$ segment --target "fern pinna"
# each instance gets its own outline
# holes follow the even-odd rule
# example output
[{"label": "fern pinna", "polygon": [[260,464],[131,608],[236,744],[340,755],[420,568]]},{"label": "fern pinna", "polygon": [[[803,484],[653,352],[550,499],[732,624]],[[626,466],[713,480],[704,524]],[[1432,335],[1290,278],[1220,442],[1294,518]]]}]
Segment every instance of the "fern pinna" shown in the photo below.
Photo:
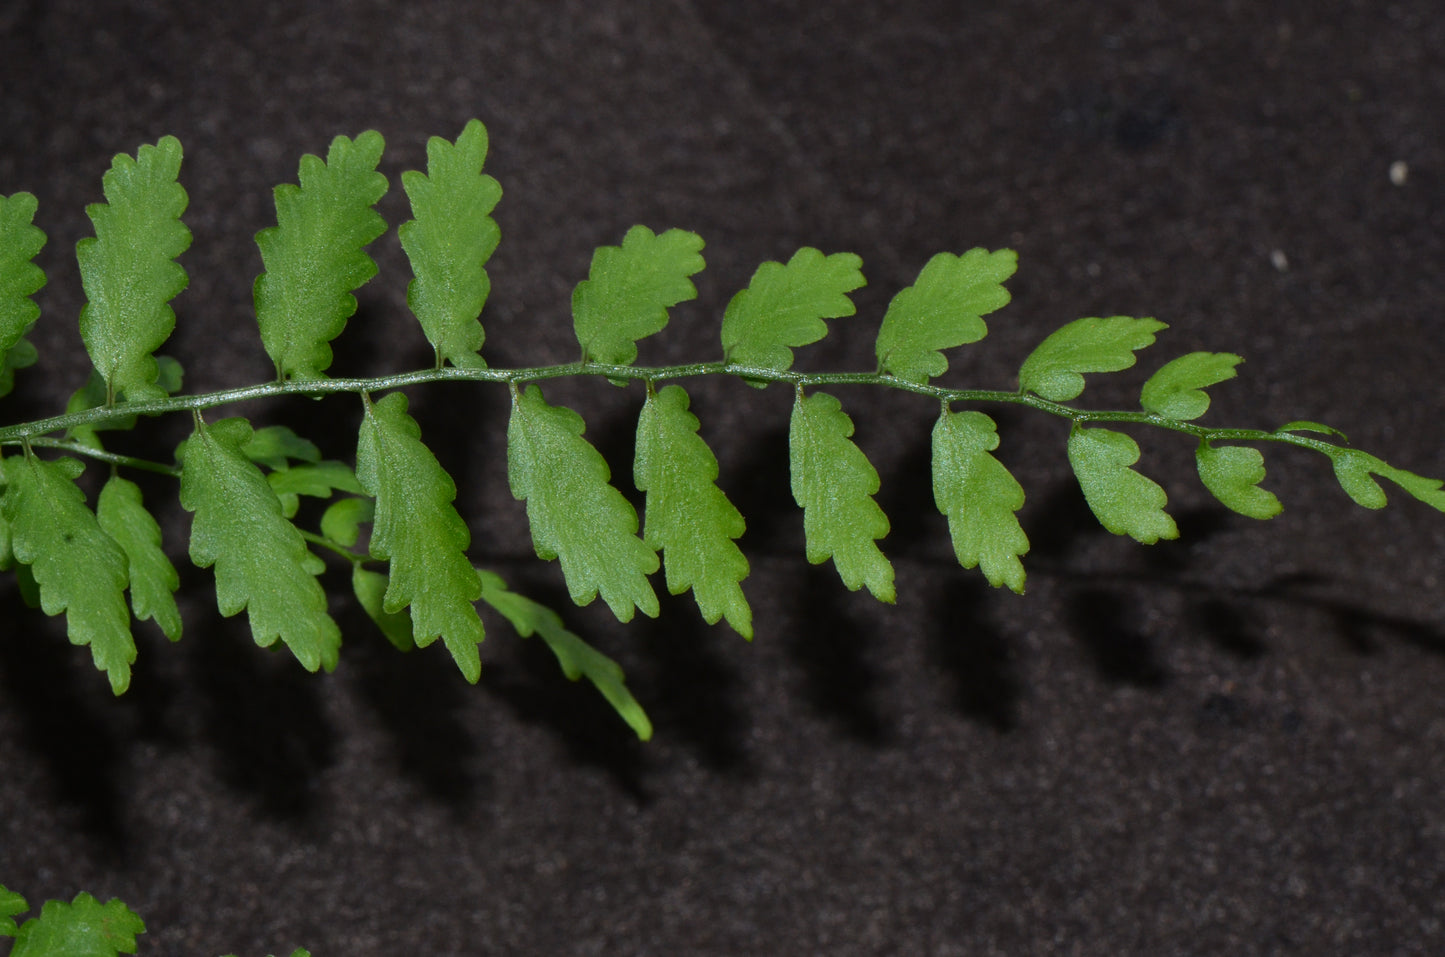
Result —
[{"label": "fern pinna", "polygon": [[[1021,365],[1014,390],[948,389],[930,383],[949,367],[945,351],[985,337],[984,316],[1005,305],[1017,257],[1009,250],[939,253],[891,300],[879,328],[873,372],[794,373],[794,350],[824,338],[830,320],[855,313],[849,294],[865,284],[858,256],[801,248],[785,262],[765,262],[728,304],[720,328],[721,359],[677,366],[637,367],[638,341],[665,329],[672,306],[695,297],[703,241],[693,232],[632,227],[618,245],[599,248],[572,298],[578,362],[504,370],[485,364],[480,316],[491,288],[484,266],[500,239],[492,212],[502,190],[482,169],[489,142],[481,122],[471,120],[454,142],[432,138],[426,171],[401,174],[414,217],[397,230],[413,271],[406,299],[436,357],[435,367],[368,379],[332,378],[330,344],[357,309],[353,292],[378,271],[365,249],[388,228],[373,206],[388,190],[378,132],[334,139],[326,158],[303,156],[298,183],[275,188],[276,225],[257,234],[264,270],[253,286],[259,336],[278,373],[274,382],[200,395],[180,394],[180,364],[156,353],[175,326],[170,302],[188,283],[176,259],[189,245],[179,143],[171,136],[116,159],[104,178],[105,203],[87,208],[96,232],[76,247],[86,297],[79,327],[95,371],[60,416],[0,428],[0,568],[13,570],[22,595],[51,615],[65,613],[71,641],[87,646],[117,695],[126,689],[136,654],[130,619],[150,619],[173,641],[181,636],[177,575],[138,487],[119,472],[134,467],[175,475],[182,507],[193,514],[189,552],[197,566],[213,568],[220,613],[246,612],[258,644],[281,642],[310,670],[335,667],[342,639],[317,578],[326,556],[349,561],[356,600],[390,641],[404,649],[441,640],[468,681],[478,681],[484,625],[477,603],[548,644],[571,679],[588,678],[642,739],[653,729],[616,663],[567,630],[558,616],[471,563],[469,527],[453,506],[457,488],[425,444],[400,387],[456,379],[506,384],[512,397],[506,460],[511,491],[525,506],[537,555],[558,561],[570,595],[580,605],[601,597],[620,620],[659,613],[653,575],[660,569],[670,593],[693,592],[702,616],[752,638],[753,620],[745,593],[744,517],[716,483],[719,468],[679,379],[731,375],[757,387],[782,382],[795,392],[789,431],[792,492],[802,511],[808,561],[833,562],[845,586],[894,601],[894,569],[880,546],[890,523],[875,499],[879,475],[852,438],[854,422],[827,386],[847,384],[905,389],[939,404],[932,440],[933,491],[962,567],[979,569],[991,584],[1023,592],[1028,539],[1017,518],[1025,491],[994,454],[1001,441],[993,418],[963,404],[1015,403],[1068,420],[1067,457],[1089,506],[1105,529],[1147,544],[1179,535],[1160,486],[1134,468],[1140,447],[1110,423],[1149,425],[1194,437],[1199,479],[1225,507],[1260,520],[1280,513],[1255,443],[1280,442],[1325,454],[1348,497],[1370,509],[1386,504],[1379,477],[1444,511],[1442,485],[1350,447],[1327,425],[1295,421],[1269,431],[1196,425],[1210,403],[1205,388],[1234,377],[1239,355],[1195,351],[1163,364],[1143,385],[1137,410],[1098,411],[1075,407],[1087,375],[1128,369],[1166,326],[1152,317],[1079,318],[1045,337]],[[37,356],[25,336],[40,312],[32,298],[46,278],[31,261],[43,244],[33,195],[0,198],[0,395]],[[570,375],[644,384],[632,481],[646,497],[642,519],[618,489],[576,410],[548,402],[542,383]],[[245,397],[354,393],[360,404],[355,466],[322,459],[315,445],[288,429],[206,414]],[[171,466],[107,451],[100,433],[174,411],[191,413],[194,425]],[[75,482],[90,461],[112,467],[93,507]],[[295,523],[302,496],[330,500],[314,529]]]}]

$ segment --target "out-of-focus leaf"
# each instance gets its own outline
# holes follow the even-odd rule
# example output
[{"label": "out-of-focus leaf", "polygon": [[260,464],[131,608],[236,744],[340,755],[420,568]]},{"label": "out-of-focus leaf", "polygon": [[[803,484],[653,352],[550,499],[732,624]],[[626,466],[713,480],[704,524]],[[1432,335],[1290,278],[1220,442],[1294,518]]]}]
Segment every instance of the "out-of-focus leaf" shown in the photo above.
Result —
[{"label": "out-of-focus leaf", "polygon": [[641,740],[650,740],[654,729],[644,710],[626,686],[624,670],[611,658],[599,652],[565,627],[560,617],[548,607],[509,590],[499,576],[484,570],[478,570],[482,583],[482,600],[506,618],[523,638],[539,634],[556,657],[565,675],[574,682],[585,676],[598,690]]},{"label": "out-of-focus leaf", "polygon": [[371,498],[345,497],[333,503],[324,511],[320,521],[320,529],[323,536],[346,548],[354,547],[360,536],[359,524],[373,521],[374,513],[374,502]]},{"label": "out-of-focus leaf", "polygon": [[397,611],[387,611],[384,605],[384,597],[389,586],[388,575],[367,569],[358,563],[353,568],[353,589],[359,603],[387,639],[400,651],[410,651],[416,647],[412,617],[408,609]]}]

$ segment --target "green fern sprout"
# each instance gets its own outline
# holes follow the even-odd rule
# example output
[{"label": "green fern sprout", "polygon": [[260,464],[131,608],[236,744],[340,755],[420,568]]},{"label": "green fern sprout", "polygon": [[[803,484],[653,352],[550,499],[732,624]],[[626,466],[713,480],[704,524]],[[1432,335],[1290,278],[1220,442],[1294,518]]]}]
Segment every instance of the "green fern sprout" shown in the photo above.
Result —
[{"label": "green fern sprout", "polygon": [[[213,568],[219,613],[245,612],[258,645],[283,644],[310,671],[335,667],[342,639],[318,579],[327,558],[349,563],[356,600],[388,640],[403,650],[441,640],[467,681],[479,680],[485,611],[546,642],[571,680],[588,679],[641,739],[653,728],[616,663],[567,629],[556,612],[510,590],[500,576],[472,565],[468,526],[453,504],[458,489],[426,445],[401,389],[446,379],[506,385],[511,398],[506,459],[511,492],[524,503],[538,557],[557,561],[570,596],[580,605],[601,597],[620,621],[660,613],[653,576],[660,568],[669,593],[692,592],[702,617],[751,639],[755,625],[742,585],[750,566],[738,544],[746,520],[717,483],[718,465],[680,379],[726,375],[758,387],[780,382],[794,391],[789,433],[792,493],[803,512],[807,560],[833,563],[845,587],[895,601],[894,570],[881,546],[890,524],[876,500],[879,474],[852,438],[854,423],[828,386],[859,385],[910,391],[939,406],[932,437],[932,488],[960,565],[1021,594],[1029,541],[1017,518],[1026,493],[994,454],[1001,442],[995,421],[969,404],[1013,403],[1068,420],[1067,457],[1090,508],[1106,530],[1147,544],[1179,536],[1163,488],[1137,470],[1139,444],[1109,424],[1147,425],[1193,437],[1201,483],[1230,510],[1268,520],[1283,506],[1267,488],[1260,444],[1288,444],[1326,455],[1347,496],[1368,509],[1385,505],[1382,477],[1433,508],[1445,510],[1443,485],[1346,446],[1343,435],[1315,422],[1292,422],[1273,430],[1202,427],[1209,387],[1234,377],[1240,356],[1197,351],[1166,362],[1146,380],[1136,410],[1096,411],[1073,406],[1091,375],[1128,369],[1166,326],[1153,318],[1088,316],[1046,336],[1020,366],[1016,388],[955,390],[931,384],[949,368],[947,351],[985,338],[985,316],[1007,304],[1017,256],[1009,249],[938,253],[890,303],[879,328],[873,372],[793,372],[794,351],[826,337],[830,321],[856,313],[849,294],[865,284],[859,256],[801,248],[786,262],[765,262],[725,308],[718,360],[663,367],[637,367],[638,341],[665,330],[671,307],[696,297],[704,242],[693,232],[632,227],[618,245],[599,248],[571,300],[580,359],[566,364],[500,370],[484,362],[481,312],[491,290],[484,264],[500,240],[492,213],[502,190],[482,169],[489,143],[481,122],[470,121],[455,141],[430,140],[427,171],[401,174],[414,217],[397,230],[413,272],[406,299],[435,355],[434,367],[364,379],[331,377],[331,343],[357,309],[353,292],[378,272],[365,248],[388,229],[373,207],[390,186],[377,168],[385,143],[375,131],[334,139],[326,158],[303,157],[297,184],[276,187],[277,225],[256,235],[265,267],[254,288],[258,334],[278,373],[275,381],[207,394],[182,394],[180,363],[156,353],[176,323],[169,303],[188,283],[178,258],[188,246],[180,144],[171,136],[117,159],[103,180],[107,202],[87,208],[97,233],[76,247],[87,296],[79,327],[96,372],[59,416],[0,428],[0,569],[12,570],[22,594],[50,615],[65,614],[71,641],[86,646],[117,695],[127,688],[136,655],[131,619],[151,619],[170,640],[181,637],[177,574],[139,490],[119,470],[144,469],[174,476],[191,522],[189,553],[196,566]],[[26,337],[40,311],[31,298],[46,281],[32,260],[44,243],[31,194],[0,195],[0,395],[36,357]],[[632,481],[646,499],[641,519],[619,489],[577,411],[546,400],[546,381],[587,376],[644,384]],[[206,413],[245,398],[351,393],[360,414],[354,465],[322,460],[316,446],[284,426],[256,429],[244,418],[207,419]],[[170,465],[108,450],[100,434],[174,412],[191,414],[193,429]],[[93,507],[76,482],[90,462],[111,467]],[[301,497],[329,500],[314,528],[297,525]]]}]

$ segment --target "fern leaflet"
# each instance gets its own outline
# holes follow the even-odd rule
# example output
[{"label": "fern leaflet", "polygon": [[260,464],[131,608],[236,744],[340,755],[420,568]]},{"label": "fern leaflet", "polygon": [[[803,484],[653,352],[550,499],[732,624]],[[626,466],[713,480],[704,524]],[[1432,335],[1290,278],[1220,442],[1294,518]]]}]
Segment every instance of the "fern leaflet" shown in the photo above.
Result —
[{"label": "fern leaflet", "polygon": [[340,629],[327,613],[327,598],[315,576],[325,568],[321,560],[309,551],[299,531],[282,515],[282,505],[261,471],[241,451],[253,432],[245,419],[228,418],[207,426],[197,415],[195,432],[177,450],[182,465],[180,495],[182,507],[195,514],[189,549],[193,561],[199,568],[214,566],[219,613],[227,617],[247,609],[253,637],[264,648],[281,638],[307,670],[333,670],[338,660]]},{"label": "fern leaflet", "polygon": [[80,332],[93,364],[105,383],[107,406],[119,395],[133,401],[163,397],[166,393],[155,384],[158,372],[152,353],[169,337],[175,326],[175,315],[168,303],[189,284],[185,270],[173,260],[189,247],[192,235],[179,219],[189,202],[185,190],[176,182],[182,157],[181,144],[169,135],[153,146],[141,146],[135,159],[124,154],[116,155],[111,170],[104,175],[104,192],[109,204],[93,204],[86,208],[97,235],[78,241],[76,251],[87,301],[79,316]]},{"label": "fern leaflet", "polygon": [[325,161],[309,153],[300,160],[299,185],[282,184],[274,192],[278,225],[261,230],[256,237],[266,270],[257,279],[253,291],[262,344],[276,365],[278,378],[317,379],[330,365],[333,355],[328,343],[340,333],[358,305],[351,292],[377,274],[377,264],[361,250],[386,231],[386,222],[371,208],[389,189],[385,176],[375,171],[384,147],[383,137],[375,131],[366,131],[353,141],[342,135],[334,138]]},{"label": "fern leaflet", "polygon": [[406,171],[401,179],[415,218],[399,226],[398,235],[416,276],[408,286],[407,302],[436,353],[438,369],[444,361],[461,368],[480,368],[486,366],[479,353],[485,338],[479,317],[490,291],[490,280],[483,266],[498,244],[501,232],[490,214],[502,196],[498,181],[481,173],[488,148],[487,133],[478,119],[469,121],[454,144],[436,136],[427,141],[428,172]]},{"label": "fern leaflet", "polygon": [[381,610],[386,616],[410,607],[415,644],[424,648],[440,635],[466,679],[474,684],[479,678],[481,665],[477,647],[485,633],[473,603],[481,596],[481,584],[466,554],[471,534],[453,506],[457,487],[420,439],[420,426],[406,413],[407,401],[403,393],[393,393],[375,403],[367,402],[357,450],[358,476],[366,491],[375,497],[374,522],[370,543],[371,556],[389,561],[389,580]]}]

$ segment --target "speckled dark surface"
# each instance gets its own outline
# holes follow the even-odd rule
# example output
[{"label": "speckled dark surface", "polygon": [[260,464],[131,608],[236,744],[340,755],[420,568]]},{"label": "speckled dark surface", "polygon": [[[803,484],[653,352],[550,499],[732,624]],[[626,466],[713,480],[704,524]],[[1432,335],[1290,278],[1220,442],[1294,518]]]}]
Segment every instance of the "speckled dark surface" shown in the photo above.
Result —
[{"label": "speckled dark surface", "polygon": [[[1276,449],[1267,458],[1287,512],[1267,525],[1226,514],[1197,486],[1186,441],[1145,434],[1143,467],[1167,487],[1185,538],[1149,549],[1102,533],[1085,512],[1064,461],[1062,425],[1002,409],[1003,456],[1028,488],[1029,594],[998,594],[953,563],[943,522],[928,505],[926,401],[839,389],[881,474],[900,589],[895,608],[844,591],[831,568],[807,566],[785,472],[786,390],[697,382],[693,403],[722,463],[722,482],[748,517],[757,641],[703,626],[686,600],[665,600],[661,619],[621,627],[596,608],[568,611],[569,622],[623,662],[660,731],[642,746],[585,689],[564,683],[544,651],[493,628],[481,687],[466,687],[440,650],[393,655],[346,606],[344,575],[328,576],[349,641],[336,674],[319,678],[253,645],[243,622],[216,616],[208,572],[184,568],[186,634],[173,648],[145,625],[132,691],[117,701],[63,629],[0,590],[0,881],[35,901],[82,891],[123,898],[148,921],[141,954],[520,954],[1339,955],[1445,953],[1445,602],[1441,588],[1445,517],[1399,495],[1379,514],[1351,506],[1320,459]],[[1403,467],[1443,475],[1445,22],[1430,2],[874,4],[764,3],[216,3],[0,1],[0,192],[36,192],[47,232],[40,368],[23,374],[6,420],[51,413],[84,378],[73,248],[111,155],[172,132],[184,142],[193,242],[174,340],[192,391],[239,385],[270,375],[249,310],[259,260],[249,238],[272,218],[269,190],[338,132],[383,131],[388,175],[424,163],[424,140],[480,116],[493,134],[489,169],[504,185],[486,352],[494,365],[570,360],[567,301],[592,252],[634,223],[694,229],[709,242],[701,298],[642,352],[655,362],[713,357],[720,309],[760,262],[808,244],[864,257],[860,313],[799,360],[810,367],[867,367],[880,309],[934,251],[1011,245],[1022,263],[987,341],[958,353],[947,381],[1006,387],[1034,341],[1080,314],[1154,314],[1173,326],[1136,370],[1092,384],[1084,401],[1121,405],[1164,358],[1198,347],[1244,353],[1240,379],[1214,389],[1213,421],[1262,426],[1318,418]],[[458,482],[478,558],[533,594],[566,601],[556,569],[536,561],[504,472],[505,392],[482,386],[415,390],[412,408]],[[374,247],[382,269],[338,346],[337,373],[374,374],[424,363],[428,350],[403,307],[405,273],[393,233]],[[587,381],[547,393],[586,409],[592,435],[625,479],[638,392]],[[357,409],[334,400],[238,408],[264,422],[299,417],[330,455],[351,456]],[[186,522],[165,482],[150,483],[172,553],[183,559]],[[162,458],[187,426],[178,419],[134,441]],[[406,208],[396,183],[381,208],[396,223]]]}]

